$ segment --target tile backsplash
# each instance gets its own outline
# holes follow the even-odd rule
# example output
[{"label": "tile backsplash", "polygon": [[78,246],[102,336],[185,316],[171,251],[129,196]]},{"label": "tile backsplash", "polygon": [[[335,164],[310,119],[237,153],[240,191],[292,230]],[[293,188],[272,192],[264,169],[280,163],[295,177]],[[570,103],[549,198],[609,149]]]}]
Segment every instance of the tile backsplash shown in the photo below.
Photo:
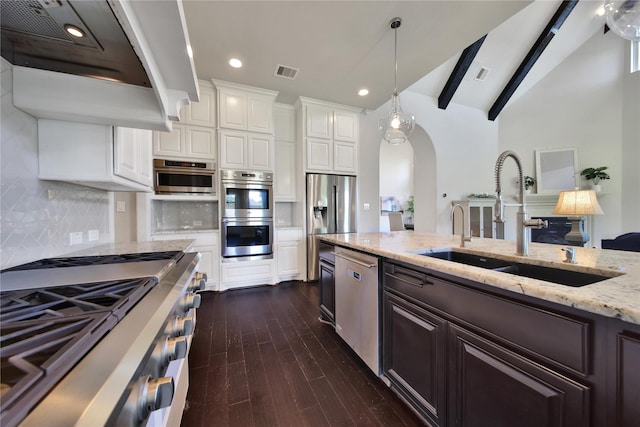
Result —
[{"label": "tile backsplash", "polygon": [[187,201],[153,200],[151,216],[152,220],[151,229],[152,234],[164,232],[187,231],[197,231],[218,229],[218,207],[217,202],[191,201]]},{"label": "tile backsplash", "polygon": [[[15,108],[13,103],[11,66],[1,59],[1,87],[0,184],[0,269],[42,258],[62,255],[86,247],[109,242],[112,234],[109,218],[109,192],[91,189],[71,184],[38,180],[38,136],[37,119]],[[82,244],[70,246],[70,233],[82,232]],[[99,230],[99,240],[88,242],[88,230]]]}]

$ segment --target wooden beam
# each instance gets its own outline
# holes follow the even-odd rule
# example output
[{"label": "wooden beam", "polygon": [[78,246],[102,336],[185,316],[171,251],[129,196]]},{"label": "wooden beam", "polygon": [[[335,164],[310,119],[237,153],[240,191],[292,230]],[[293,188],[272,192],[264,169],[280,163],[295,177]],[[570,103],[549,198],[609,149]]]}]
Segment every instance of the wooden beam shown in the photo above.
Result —
[{"label": "wooden beam", "polygon": [[438,108],[445,109],[448,105],[473,61],[484,41],[487,35],[485,35],[471,45],[464,49],[441,93],[438,98]]},{"label": "wooden beam", "polygon": [[570,1],[563,1],[547,25],[534,44],[529,52],[490,109],[488,115],[488,119],[492,121],[496,119],[517,88],[526,76],[571,12],[578,2],[578,0],[572,0]]}]

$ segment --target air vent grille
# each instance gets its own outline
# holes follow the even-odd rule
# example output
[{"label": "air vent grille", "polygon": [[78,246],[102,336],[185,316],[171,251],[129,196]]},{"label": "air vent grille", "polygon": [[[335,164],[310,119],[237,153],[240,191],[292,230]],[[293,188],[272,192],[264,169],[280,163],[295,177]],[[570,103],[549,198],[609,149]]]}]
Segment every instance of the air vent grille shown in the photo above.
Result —
[{"label": "air vent grille", "polygon": [[484,81],[488,75],[490,71],[490,69],[485,67],[481,67],[474,78],[475,80],[480,81]]},{"label": "air vent grille", "polygon": [[277,65],[276,72],[275,70],[275,75],[284,78],[292,80],[296,78],[297,74],[299,71],[299,69],[282,65]]},{"label": "air vent grille", "polygon": [[1,14],[2,28],[29,34],[33,34],[59,40],[68,42],[72,40],[59,25],[45,10],[37,0],[23,1],[14,0],[12,1],[1,1]]}]

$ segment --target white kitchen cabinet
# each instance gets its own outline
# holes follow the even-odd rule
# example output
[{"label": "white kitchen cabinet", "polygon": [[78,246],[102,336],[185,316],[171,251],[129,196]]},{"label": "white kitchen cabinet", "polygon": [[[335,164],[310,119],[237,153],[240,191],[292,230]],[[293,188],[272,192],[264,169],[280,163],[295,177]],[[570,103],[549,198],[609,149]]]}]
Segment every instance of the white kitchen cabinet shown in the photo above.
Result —
[{"label": "white kitchen cabinet", "polygon": [[221,282],[219,288],[220,291],[236,288],[259,285],[270,284],[275,284],[275,264],[273,259],[268,260],[225,262],[221,262]]},{"label": "white kitchen cabinet", "polygon": [[210,83],[201,81],[199,84],[199,88],[200,98],[198,102],[194,102],[184,107],[181,112],[181,119],[184,124],[209,127],[216,127],[216,101],[215,90]]},{"label": "white kitchen cabinet", "polygon": [[277,202],[295,202],[297,199],[296,164],[296,142],[275,140],[275,147],[274,190],[274,200]]},{"label": "white kitchen cabinet", "polygon": [[313,172],[348,174],[357,174],[357,166],[359,126],[358,110],[354,108],[343,106],[306,98],[301,98],[295,106],[298,111],[298,125],[304,127],[299,133],[303,141],[304,157],[306,164],[306,171]]},{"label": "white kitchen cabinet", "polygon": [[274,200],[277,202],[295,202],[297,199],[297,154],[297,145],[295,139],[295,111],[294,106],[276,103],[274,107],[275,148],[274,173]]},{"label": "white kitchen cabinet", "polygon": [[273,115],[273,107],[277,92],[254,87],[216,80],[212,80],[218,92],[218,127],[222,129],[233,129],[260,133],[273,134],[274,130]]},{"label": "white kitchen cabinet", "polygon": [[277,270],[279,280],[289,280],[298,279],[301,272],[300,264],[301,258],[299,254],[303,253],[302,228],[295,228],[293,229],[276,229],[276,248]]},{"label": "white kitchen cabinet", "polygon": [[141,191],[150,192],[152,188],[152,165],[150,141],[150,131],[126,128],[116,128],[109,126],[40,119],[38,123],[39,156],[39,178],[45,180],[66,181],[94,188],[112,191]]},{"label": "white kitchen cabinet", "polygon": [[226,130],[219,131],[220,155],[220,161],[219,168],[224,169],[268,170],[273,170],[274,160],[274,140],[272,136],[263,134],[256,134],[247,132]]},{"label": "white kitchen cabinet", "polygon": [[197,252],[201,254],[198,271],[207,275],[206,290],[218,290],[220,279],[220,268],[219,231],[211,231],[200,233],[163,233],[151,235],[151,240],[156,241],[183,239],[193,240],[193,244],[186,252]]},{"label": "white kitchen cabinet", "polygon": [[174,124],[172,132],[153,132],[153,153],[155,157],[162,158],[197,159],[201,159],[210,161],[216,159],[215,129],[201,126]]}]

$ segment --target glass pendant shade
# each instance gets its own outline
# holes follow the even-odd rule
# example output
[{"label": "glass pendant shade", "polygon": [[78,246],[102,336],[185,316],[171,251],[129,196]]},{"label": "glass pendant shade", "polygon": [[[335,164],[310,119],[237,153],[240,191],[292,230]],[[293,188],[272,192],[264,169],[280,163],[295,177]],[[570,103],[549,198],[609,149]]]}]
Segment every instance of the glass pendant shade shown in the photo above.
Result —
[{"label": "glass pendant shade", "polygon": [[403,143],[407,141],[409,136],[413,131],[415,126],[415,119],[413,115],[409,113],[403,112],[400,106],[399,95],[395,92],[392,98],[392,108],[389,114],[379,120],[379,130],[383,135],[383,139],[392,145],[395,145]]},{"label": "glass pendant shade", "polygon": [[379,119],[379,130],[383,136],[383,139],[392,145],[395,145],[407,142],[409,137],[413,131],[415,126],[415,119],[413,115],[402,111],[397,88],[397,30],[400,26],[402,21],[401,18],[395,18],[390,21],[390,26],[394,31],[394,36],[395,44],[394,49],[395,59],[394,90],[391,102],[391,112],[385,117]]},{"label": "glass pendant shade", "polygon": [[640,41],[640,0],[605,0],[605,11],[607,24],[611,30],[623,38],[634,41]]}]

